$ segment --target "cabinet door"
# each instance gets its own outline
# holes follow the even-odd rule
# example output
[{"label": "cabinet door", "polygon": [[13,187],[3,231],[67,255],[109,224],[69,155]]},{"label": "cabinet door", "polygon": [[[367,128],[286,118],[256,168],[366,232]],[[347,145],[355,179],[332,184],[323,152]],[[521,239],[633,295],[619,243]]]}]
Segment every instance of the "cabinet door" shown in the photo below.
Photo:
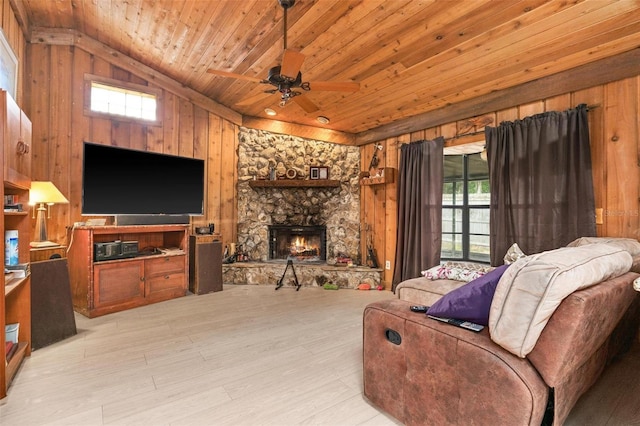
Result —
[{"label": "cabinet door", "polygon": [[186,293],[186,285],[187,277],[185,271],[185,255],[178,255],[146,260],[145,265],[145,297],[151,302],[170,299],[176,297],[184,296]]},{"label": "cabinet door", "polygon": [[[5,158],[4,177],[5,181],[23,188],[30,188],[31,160],[30,146],[31,142],[31,123],[12,98],[5,91],[4,102],[5,100],[7,127],[6,138],[4,142],[5,150]],[[21,122],[24,123],[25,128],[21,130]]]},{"label": "cabinet door", "polygon": [[105,307],[120,307],[125,308],[138,305],[144,303],[144,265],[143,261],[124,261],[115,263],[97,264],[94,265],[94,296],[93,298],[94,304],[93,308],[97,309]]}]

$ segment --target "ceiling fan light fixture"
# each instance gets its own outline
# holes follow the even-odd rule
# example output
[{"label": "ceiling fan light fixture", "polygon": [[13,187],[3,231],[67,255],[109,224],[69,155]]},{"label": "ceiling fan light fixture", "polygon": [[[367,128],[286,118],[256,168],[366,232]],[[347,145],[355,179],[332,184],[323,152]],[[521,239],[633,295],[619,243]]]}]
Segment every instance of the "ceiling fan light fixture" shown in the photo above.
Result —
[{"label": "ceiling fan light fixture", "polygon": [[318,116],[317,119],[318,122],[322,124],[328,124],[330,123],[330,119],[328,117],[324,116]]},{"label": "ceiling fan light fixture", "polygon": [[273,116],[277,115],[276,111],[270,108],[265,108],[264,112],[269,116]]}]

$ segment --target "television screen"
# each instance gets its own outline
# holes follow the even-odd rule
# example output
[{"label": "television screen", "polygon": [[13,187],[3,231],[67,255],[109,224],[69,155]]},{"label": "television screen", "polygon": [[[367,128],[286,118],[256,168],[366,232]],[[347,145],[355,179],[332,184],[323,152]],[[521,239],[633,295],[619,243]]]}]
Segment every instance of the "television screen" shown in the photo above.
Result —
[{"label": "television screen", "polygon": [[204,160],[122,148],[85,142],[83,156],[82,215],[202,215],[204,200]]}]

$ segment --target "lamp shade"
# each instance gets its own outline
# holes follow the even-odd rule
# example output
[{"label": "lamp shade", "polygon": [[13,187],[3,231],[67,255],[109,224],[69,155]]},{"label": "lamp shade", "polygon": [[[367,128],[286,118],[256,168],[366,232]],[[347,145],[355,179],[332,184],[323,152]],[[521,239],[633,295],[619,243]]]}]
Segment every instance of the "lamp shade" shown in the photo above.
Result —
[{"label": "lamp shade", "polygon": [[29,204],[34,205],[38,203],[57,204],[66,204],[69,202],[65,197],[55,186],[52,182],[44,181],[32,181],[29,194]]}]

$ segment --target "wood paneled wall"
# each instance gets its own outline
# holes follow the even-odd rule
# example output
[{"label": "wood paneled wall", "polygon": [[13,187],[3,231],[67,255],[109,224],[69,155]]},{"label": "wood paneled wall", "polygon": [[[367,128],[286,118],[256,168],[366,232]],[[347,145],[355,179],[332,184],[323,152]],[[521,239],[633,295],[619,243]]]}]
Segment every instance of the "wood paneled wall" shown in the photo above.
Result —
[{"label": "wood paneled wall", "polygon": [[[613,236],[640,239],[640,75],[634,77],[542,100],[537,102],[518,105],[515,98],[513,107],[482,116],[488,120],[466,120],[442,125],[378,142],[384,148],[379,155],[381,167],[393,167],[397,169],[399,165],[399,147],[404,143],[443,136],[447,141],[445,146],[459,143],[456,137],[463,128],[468,132],[483,132],[484,124],[468,129],[469,121],[497,123],[518,119],[551,110],[561,111],[584,103],[590,106],[589,117],[596,207],[601,213],[602,219],[597,226],[598,236]],[[379,186],[362,188],[361,200],[362,240],[364,245],[364,230],[367,225],[372,226],[374,247],[383,266],[386,259],[391,262],[391,269],[384,272],[384,279],[387,289],[392,281],[396,246],[396,218],[397,188],[395,183]],[[363,169],[367,168],[374,149],[374,143],[360,147]]]},{"label": "wood paneled wall", "polygon": [[[157,126],[88,116],[83,113],[84,105],[85,73],[143,85],[158,89],[162,88],[85,51],[73,46],[38,44],[28,44],[27,51],[28,80],[26,97],[23,107],[33,123],[32,180],[51,180],[70,200],[70,205],[55,205],[48,226],[49,240],[66,243],[67,227],[88,218],[81,215],[82,163],[83,142],[88,141],[116,146],[196,158],[206,159],[205,216],[192,218],[193,225],[213,222],[226,243],[236,240],[236,202],[237,126],[197,105],[166,90],[162,91],[159,114],[161,121]],[[114,174],[119,166],[114,163]]]}]

